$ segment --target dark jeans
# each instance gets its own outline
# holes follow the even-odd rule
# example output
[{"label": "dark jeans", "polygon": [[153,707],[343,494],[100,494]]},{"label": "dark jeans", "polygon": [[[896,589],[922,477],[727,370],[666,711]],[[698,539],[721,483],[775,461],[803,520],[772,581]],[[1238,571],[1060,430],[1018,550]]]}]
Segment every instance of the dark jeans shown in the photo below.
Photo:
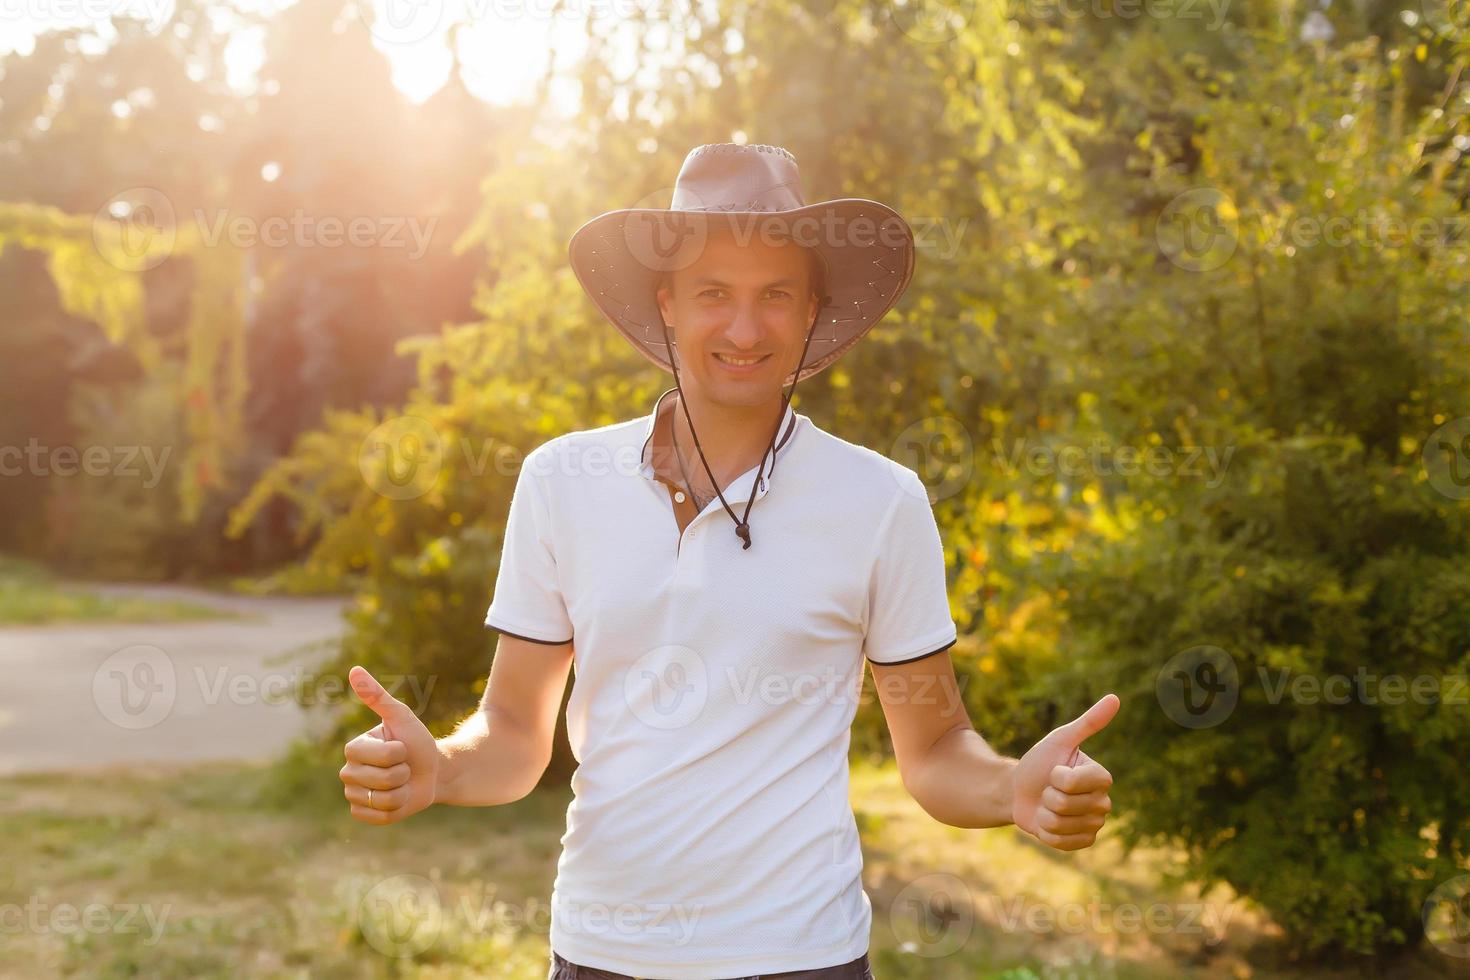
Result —
[{"label": "dark jeans", "polygon": [[[734,980],[875,980],[868,957],[866,953],[846,964],[814,969],[762,974],[750,977],[734,978]],[[551,967],[546,980],[649,980],[649,978],[634,978],[624,974],[582,966],[569,962],[553,950]]]}]

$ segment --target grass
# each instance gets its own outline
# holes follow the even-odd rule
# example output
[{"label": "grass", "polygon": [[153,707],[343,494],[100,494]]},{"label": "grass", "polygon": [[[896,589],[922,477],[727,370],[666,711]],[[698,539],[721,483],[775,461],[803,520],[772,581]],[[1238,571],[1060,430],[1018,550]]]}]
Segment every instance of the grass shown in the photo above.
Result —
[{"label": "grass", "polygon": [[[274,767],[219,765],[120,772],[113,776],[19,775],[0,784],[0,907],[35,906],[34,923],[16,931],[14,912],[0,951],[0,977],[270,977],[543,980],[548,966],[547,910],[570,791],[547,789],[509,806],[479,809],[435,808],[400,825],[375,829],[348,818],[336,774],[341,758],[314,762],[298,751]],[[1088,851],[1061,854],[1038,845],[1011,829],[964,831],[934,823],[906,796],[892,767],[854,766],[852,795],[863,839],[865,885],[874,905],[871,958],[879,980],[1049,980],[1062,977],[1153,978],[1317,978],[1383,975],[1299,971],[1277,961],[1275,932],[1268,921],[1226,892],[1203,897],[1169,882],[1171,855],[1139,850],[1125,862],[1107,838]],[[1120,910],[1156,904],[1175,914],[1176,926],[1140,930]],[[1393,971],[1395,976],[1448,976],[1455,964],[1435,954]],[[1104,910],[1059,927],[1057,912]]]},{"label": "grass", "polygon": [[235,618],[231,613],[188,602],[159,600],[139,597],[103,596],[80,586],[61,584],[38,565],[0,555],[0,625],[44,625],[68,623],[112,623],[167,622],[210,619]]}]

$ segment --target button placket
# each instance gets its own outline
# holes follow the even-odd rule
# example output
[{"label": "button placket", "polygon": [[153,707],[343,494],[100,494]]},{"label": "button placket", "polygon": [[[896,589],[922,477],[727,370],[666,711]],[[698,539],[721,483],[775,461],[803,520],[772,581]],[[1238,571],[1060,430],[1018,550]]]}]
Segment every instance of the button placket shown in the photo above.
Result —
[{"label": "button placket", "polygon": [[[772,490],[771,474],[774,462],[767,458],[755,467],[732,480],[729,487],[747,487],[754,481],[753,489],[757,502]],[[682,558],[684,542],[697,540],[697,526],[709,515],[724,512],[725,507],[717,494],[705,505],[704,509],[693,515],[688,524],[678,531],[676,542],[676,559]],[[687,493],[676,484],[654,472],[651,466],[644,466],[644,475],[665,487],[670,500],[676,527],[680,524],[678,510],[681,505],[691,505]],[[739,514],[745,513],[745,507],[749,500],[749,493],[728,501],[729,506]],[[749,513],[754,514],[753,507]]]}]

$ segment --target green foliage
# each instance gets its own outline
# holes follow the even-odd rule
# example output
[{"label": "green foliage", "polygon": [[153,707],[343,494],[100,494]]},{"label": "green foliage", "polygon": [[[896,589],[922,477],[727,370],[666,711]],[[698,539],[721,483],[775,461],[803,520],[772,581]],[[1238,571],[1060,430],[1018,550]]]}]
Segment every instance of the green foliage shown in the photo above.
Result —
[{"label": "green foliage", "polygon": [[[1260,447],[1237,458],[1223,487],[1186,504],[1171,520],[1140,520],[1122,539],[1083,550],[1070,574],[1068,649],[1074,654],[1060,681],[1078,703],[1101,690],[1116,690],[1126,703],[1105,742],[1121,779],[1117,794],[1133,816],[1123,829],[1130,843],[1164,837],[1186,844],[1193,873],[1208,881],[1221,880],[1258,901],[1309,951],[1332,945],[1363,954],[1418,939],[1422,903],[1436,883],[1463,870],[1470,843],[1463,817],[1470,786],[1455,750],[1470,733],[1463,703],[1423,703],[1374,685],[1337,704],[1347,685],[1293,695],[1297,678],[1432,678],[1444,698],[1455,698],[1454,678],[1470,672],[1470,577],[1463,568],[1470,523],[1421,491],[1393,479],[1390,468],[1350,441],[1325,445]],[[1235,663],[1239,704],[1220,722],[1196,730],[1161,709],[1156,686],[1170,683],[1164,669],[1172,658],[1200,645],[1220,647]]]},{"label": "green foliage", "polygon": [[[1454,143],[1466,129],[1466,100],[1452,87],[1441,104],[1411,112],[1403,68],[1410,49],[1359,42],[1305,59],[1292,41],[1262,31],[1229,46],[1240,67],[1176,71],[1160,59],[1175,105],[1193,108],[1198,169],[1183,179],[1153,150],[1137,163],[1164,195],[1202,186],[1219,195],[1214,215],[1237,223],[1227,260],[1135,267],[1089,300],[1097,326],[1080,432],[1100,432],[1114,445],[1212,448],[1232,455],[1217,484],[1175,472],[1097,479],[1103,490],[1090,526],[1046,579],[1065,593],[1061,684],[1076,708],[1113,689],[1125,702],[1098,751],[1106,750],[1131,816],[1123,830],[1129,843],[1166,838],[1187,846],[1191,875],[1225,882],[1267,908],[1302,952],[1367,954],[1420,940],[1422,904],[1435,885],[1468,866],[1470,782],[1455,757],[1470,731],[1463,703],[1449,702],[1470,665],[1470,514],[1464,503],[1429,483],[1420,457],[1438,425],[1470,414],[1465,243],[1396,241],[1371,226],[1347,243],[1314,241],[1309,229],[1325,218],[1431,219],[1441,232],[1456,227],[1465,186]],[[1170,658],[1206,644],[1226,651],[1238,672],[1238,705],[1222,720],[1197,729],[1161,709]],[[1427,701],[1364,683],[1339,705],[1290,680],[1426,678],[1440,696]],[[1288,77],[1296,83],[1290,100],[1272,100]]]}]

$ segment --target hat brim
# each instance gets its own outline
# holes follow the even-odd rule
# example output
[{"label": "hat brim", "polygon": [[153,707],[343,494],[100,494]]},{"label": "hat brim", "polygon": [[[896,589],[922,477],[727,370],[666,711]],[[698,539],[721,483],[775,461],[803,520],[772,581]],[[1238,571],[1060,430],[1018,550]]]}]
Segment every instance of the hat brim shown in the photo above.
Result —
[{"label": "hat brim", "polygon": [[569,259],[578,280],[601,313],[653,364],[672,373],[661,315],[654,292],[663,273],[686,267],[700,256],[711,227],[721,225],[732,230],[740,241],[786,239],[814,248],[827,265],[826,302],[820,310],[800,374],[788,373],[783,385],[806,379],[835,362],[896,304],[912,279],[915,256],[913,231],[899,213],[877,201],[845,197],[783,211],[673,211],[666,209],[625,209],[604,213],[584,224],[569,241]]}]

